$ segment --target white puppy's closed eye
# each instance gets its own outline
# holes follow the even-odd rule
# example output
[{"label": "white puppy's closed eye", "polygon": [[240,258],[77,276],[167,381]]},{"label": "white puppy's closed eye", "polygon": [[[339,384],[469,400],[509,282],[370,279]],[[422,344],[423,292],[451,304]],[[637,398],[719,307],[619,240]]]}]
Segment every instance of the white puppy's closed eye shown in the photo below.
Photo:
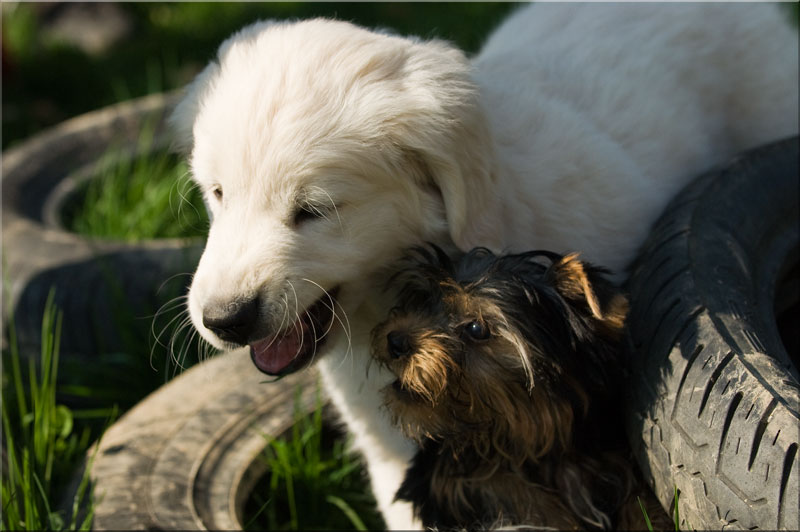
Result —
[{"label": "white puppy's closed eye", "polygon": [[296,205],[292,217],[292,223],[296,228],[307,222],[319,219],[329,220],[333,214],[341,224],[337,205],[326,191],[318,187],[313,187],[317,195],[313,196],[306,190],[300,192],[296,201]]}]

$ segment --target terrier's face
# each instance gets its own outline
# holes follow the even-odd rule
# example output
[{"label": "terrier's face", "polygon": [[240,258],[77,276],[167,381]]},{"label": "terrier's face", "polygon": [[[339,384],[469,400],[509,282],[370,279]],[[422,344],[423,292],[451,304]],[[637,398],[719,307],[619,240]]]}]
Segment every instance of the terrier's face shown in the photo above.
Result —
[{"label": "terrier's face", "polygon": [[499,451],[524,458],[541,457],[557,444],[568,446],[574,419],[585,413],[591,393],[603,388],[610,365],[616,363],[617,344],[628,303],[603,276],[603,270],[578,261],[575,254],[563,257],[544,251],[496,257],[484,249],[473,250],[455,264],[438,248],[426,249],[416,249],[408,267],[395,277],[399,290],[398,301],[389,318],[373,330],[373,356],[398,377],[384,392],[384,400],[394,419],[411,438],[453,441],[476,448],[480,452]]}]

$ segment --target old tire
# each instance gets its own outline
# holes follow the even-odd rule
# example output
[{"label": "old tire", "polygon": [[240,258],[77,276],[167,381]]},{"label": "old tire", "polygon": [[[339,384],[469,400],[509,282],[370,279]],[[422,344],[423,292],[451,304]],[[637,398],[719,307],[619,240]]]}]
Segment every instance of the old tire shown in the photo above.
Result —
[{"label": "old tire", "polygon": [[[66,314],[61,342],[61,353],[89,356],[125,350],[130,347],[126,341],[130,323],[125,321],[128,313],[136,317],[151,314],[169,298],[182,292],[201,255],[203,243],[198,240],[174,239],[151,240],[134,244],[115,240],[90,238],[70,232],[62,226],[57,212],[68,192],[76,186],[76,176],[90,174],[97,162],[113,147],[126,147],[133,156],[145,123],[154,126],[153,151],[168,146],[170,141],[166,120],[180,95],[175,93],[153,95],[114,105],[76,117],[43,132],[4,152],[2,158],[2,210],[3,273],[10,286],[4,287],[3,324],[8,320],[7,309],[13,309],[18,343],[22,353],[38,352],[41,336],[41,319],[49,291],[55,288],[55,304]],[[170,287],[175,293],[159,289],[178,274],[187,274],[170,281]]]},{"label": "old tire", "polygon": [[631,299],[629,344],[632,387],[627,416],[629,436],[642,469],[665,509],[672,510],[677,489],[681,529],[800,529],[798,511],[800,496],[800,459],[797,455],[800,399],[797,364],[796,322],[781,332],[777,324],[787,306],[796,318],[798,305],[798,138],[794,138],[745,153],[726,167],[702,175],[673,200],[655,226],[632,269],[628,284]]},{"label": "old tire", "polygon": [[106,431],[96,448],[88,453],[93,459],[91,474],[95,504],[92,530],[241,530],[244,503],[266,466],[258,457],[270,439],[283,435],[295,422],[297,412],[310,412],[315,406],[316,371],[297,372],[277,382],[265,383],[265,376],[255,369],[245,348],[217,356],[195,366],[153,393],[126,414]]}]

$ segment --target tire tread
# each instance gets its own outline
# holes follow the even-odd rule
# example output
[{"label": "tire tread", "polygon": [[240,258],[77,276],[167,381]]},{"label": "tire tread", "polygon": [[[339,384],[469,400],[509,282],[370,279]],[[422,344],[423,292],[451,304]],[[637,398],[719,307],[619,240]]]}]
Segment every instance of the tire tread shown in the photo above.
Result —
[{"label": "tire tread", "polygon": [[[754,209],[775,202],[798,201],[784,194],[787,180],[797,181],[797,138],[751,152],[733,162],[730,166],[702,175],[677,196],[655,226],[638,259],[633,263],[627,287],[631,297],[628,341],[633,382],[628,420],[629,434],[642,470],[665,509],[670,510],[677,487],[682,529],[799,529],[798,504],[786,502],[799,500],[800,464],[796,458],[798,445],[797,371],[787,366],[788,355],[770,331],[763,331],[763,320],[755,319],[765,309],[752,310],[756,287],[750,286],[754,268],[738,259],[744,256],[755,263],[761,242],[745,231],[737,232],[730,220],[746,223],[734,208],[740,205]],[[707,257],[715,258],[712,272]]]}]

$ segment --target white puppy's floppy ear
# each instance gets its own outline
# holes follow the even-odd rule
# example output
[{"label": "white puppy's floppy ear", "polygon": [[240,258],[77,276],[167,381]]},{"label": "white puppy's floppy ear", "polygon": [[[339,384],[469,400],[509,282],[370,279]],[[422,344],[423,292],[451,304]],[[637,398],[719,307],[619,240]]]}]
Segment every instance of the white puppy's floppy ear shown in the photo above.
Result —
[{"label": "white puppy's floppy ear", "polygon": [[502,221],[496,208],[498,204],[494,188],[494,176],[490,165],[491,141],[488,135],[468,130],[457,132],[459,138],[453,139],[453,151],[444,154],[429,152],[423,155],[432,180],[440,192],[444,203],[450,236],[454,243],[464,252],[478,246],[487,247],[498,253],[503,245],[503,232]]},{"label": "white puppy's floppy ear", "polygon": [[420,106],[411,117],[407,116],[403,137],[397,140],[412,152],[417,163],[422,165],[427,178],[441,192],[452,241],[464,251],[479,245],[499,250],[503,243],[502,223],[498,218],[494,186],[492,142],[476,86],[471,78],[471,67],[463,52],[440,40],[414,44],[405,67],[406,86],[413,100]]}]

